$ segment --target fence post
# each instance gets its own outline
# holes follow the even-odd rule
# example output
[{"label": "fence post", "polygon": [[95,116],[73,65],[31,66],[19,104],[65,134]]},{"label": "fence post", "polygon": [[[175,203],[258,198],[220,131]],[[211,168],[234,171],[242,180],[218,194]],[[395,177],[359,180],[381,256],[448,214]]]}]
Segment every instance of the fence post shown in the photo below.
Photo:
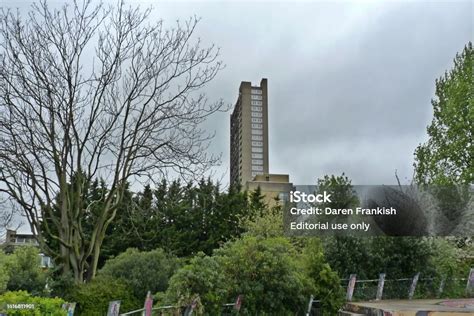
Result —
[{"label": "fence post", "polygon": [[416,288],[420,273],[418,272],[414,277],[411,284],[409,291],[409,295],[408,296],[409,300],[413,299],[413,298]]},{"label": "fence post", "polygon": [[243,295],[241,294],[239,294],[237,298],[233,308],[238,312],[240,312],[241,307],[242,303]]},{"label": "fence post", "polygon": [[184,312],[184,316],[188,316],[192,315],[194,310],[197,306],[198,300],[199,299],[195,298],[190,305],[187,306]]},{"label": "fence post", "polygon": [[313,303],[314,297],[315,296],[311,295],[310,298],[308,305],[308,310],[306,316],[310,316],[311,311]]},{"label": "fence post", "polygon": [[382,299],[384,286],[385,278],[386,274],[384,273],[380,273],[379,275],[378,288],[377,286],[376,300],[380,300]]},{"label": "fence post", "polygon": [[119,314],[121,302],[120,300],[115,300],[117,301],[110,301],[109,304],[108,309],[107,316],[119,316],[120,312]]},{"label": "fence post", "polygon": [[471,268],[470,271],[467,281],[466,290],[466,294],[469,295],[473,292],[474,288],[474,268]]},{"label": "fence post", "polygon": [[351,274],[349,279],[346,296],[346,300],[350,302],[351,301],[352,301],[353,294],[355,286],[356,280],[356,274]]},{"label": "fence post", "polygon": [[444,290],[445,285],[446,281],[446,277],[445,276],[441,278],[440,284],[438,290],[438,297],[441,297]]}]

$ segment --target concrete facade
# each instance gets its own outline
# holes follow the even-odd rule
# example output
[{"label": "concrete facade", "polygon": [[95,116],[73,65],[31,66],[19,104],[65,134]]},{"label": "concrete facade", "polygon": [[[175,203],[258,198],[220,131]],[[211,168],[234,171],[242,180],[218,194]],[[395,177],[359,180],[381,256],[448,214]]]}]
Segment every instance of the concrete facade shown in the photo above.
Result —
[{"label": "concrete facade", "polygon": [[244,188],[247,181],[252,180],[256,175],[269,173],[268,143],[268,96],[267,79],[262,79],[259,86],[252,86],[251,82],[241,82],[239,89],[239,95],[230,119],[230,125],[231,129],[230,138],[230,181],[232,185],[240,185]]},{"label": "concrete facade", "polygon": [[267,79],[263,78],[258,86],[254,86],[249,82],[242,81],[239,88],[239,95],[230,119],[230,183],[235,186],[239,185],[242,190],[252,191],[260,187],[261,191],[265,198],[265,203],[271,207],[275,205],[277,200],[286,200],[290,191],[293,189],[293,185],[289,181],[289,175],[274,174],[270,174],[269,169],[269,142],[268,119],[268,84]]},{"label": "concrete facade", "polygon": [[294,190],[294,186],[289,180],[289,175],[283,174],[265,174],[261,175],[257,175],[252,181],[247,181],[245,189],[249,191],[256,190],[259,186],[264,197],[265,203],[271,207],[276,205],[278,201],[283,202],[288,201],[289,197],[289,192]]},{"label": "concrete facade", "polygon": [[[26,246],[30,246],[39,247],[39,244],[34,235],[30,233],[19,233],[15,230],[7,229],[5,242],[0,246],[0,248],[6,249],[10,248],[10,251],[17,247]],[[40,266],[44,268],[49,268],[53,266],[51,258],[40,252],[39,257]]]}]

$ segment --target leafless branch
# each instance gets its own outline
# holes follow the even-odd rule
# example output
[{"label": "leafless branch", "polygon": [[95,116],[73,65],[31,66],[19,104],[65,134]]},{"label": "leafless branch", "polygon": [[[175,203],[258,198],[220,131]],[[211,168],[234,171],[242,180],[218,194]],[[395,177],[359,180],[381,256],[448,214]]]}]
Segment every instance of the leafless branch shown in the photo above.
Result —
[{"label": "leafless branch", "polygon": [[[113,219],[127,182],[145,178],[154,181],[164,176],[171,170],[186,178],[199,176],[217,162],[219,157],[208,155],[206,150],[212,137],[199,127],[209,115],[223,108],[222,102],[210,103],[200,91],[222,69],[222,63],[218,60],[219,50],[213,45],[203,48],[199,39],[193,41],[193,34],[200,19],[194,17],[171,28],[165,28],[163,21],[149,21],[151,11],[128,7],[121,1],[116,7],[92,6],[90,0],[85,0],[56,10],[50,9],[45,1],[35,4],[26,20],[17,13],[4,9],[0,13],[0,191],[21,206],[42,247],[53,256],[62,258],[74,271],[77,280],[82,280],[86,270],[94,276],[101,244],[107,227]],[[97,220],[89,240],[84,240],[81,218],[85,211],[82,194],[85,184],[96,178],[105,178],[110,189],[104,199],[105,206]],[[57,240],[62,249],[49,249],[47,241]],[[71,179],[79,173],[85,176],[72,186]],[[59,208],[59,215],[52,210]]]}]

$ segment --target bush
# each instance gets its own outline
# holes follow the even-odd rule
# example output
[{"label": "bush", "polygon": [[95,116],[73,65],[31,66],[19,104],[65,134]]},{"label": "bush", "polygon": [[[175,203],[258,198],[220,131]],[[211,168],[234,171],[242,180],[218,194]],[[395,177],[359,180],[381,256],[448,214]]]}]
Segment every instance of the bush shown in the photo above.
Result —
[{"label": "bush", "polygon": [[9,274],[7,286],[7,290],[14,291],[24,290],[34,295],[41,295],[45,294],[45,287],[48,273],[40,267],[39,251],[38,248],[29,246],[16,247],[13,254],[5,256],[7,257],[5,268]]},{"label": "bush", "polygon": [[200,302],[205,308],[206,314],[216,315],[220,313],[221,304],[225,303],[227,288],[226,279],[220,266],[215,258],[203,255],[205,253],[200,253],[192,259],[190,263],[177,271],[175,275],[171,278],[169,287],[164,298],[164,304],[183,306],[190,304],[199,295]]},{"label": "bush", "polygon": [[261,238],[249,236],[244,236],[243,238],[228,244],[216,251],[216,257],[228,279],[229,285],[228,299],[234,300],[240,294],[244,294],[244,299],[241,314],[293,314],[297,312],[302,312],[306,309],[309,296],[314,293],[314,286],[300,261],[301,256],[286,238]]},{"label": "bush", "polygon": [[[24,291],[17,291],[15,292],[7,292],[0,296],[0,313],[6,313],[10,316],[17,316],[21,315],[36,316],[50,315],[51,316],[66,316],[66,311],[62,309],[62,305],[65,301],[60,298],[53,298],[35,297],[31,296],[28,292]],[[7,309],[7,304],[15,304],[19,303],[33,304],[35,309],[17,309],[19,310],[11,309]]]},{"label": "bush", "polygon": [[0,294],[6,291],[7,285],[10,278],[10,275],[9,270],[7,267],[9,266],[10,256],[6,255],[4,252],[0,251]]},{"label": "bush", "polygon": [[108,276],[113,278],[120,279],[131,289],[135,297],[144,300],[148,291],[153,293],[167,290],[169,280],[179,266],[179,260],[175,257],[165,253],[162,249],[158,249],[147,252],[142,252],[133,248],[129,248],[126,252],[122,253],[115,258],[107,260],[105,265],[98,273],[99,276]]},{"label": "bush", "polygon": [[122,280],[109,277],[103,276],[101,277],[97,277],[91,282],[77,286],[72,292],[71,300],[77,303],[75,315],[88,315],[86,316],[102,315],[106,314],[109,302],[115,300],[121,300],[120,312],[128,311],[137,308],[142,304],[134,297],[132,292]]},{"label": "bush", "polygon": [[48,296],[59,296],[67,300],[71,297],[72,292],[75,288],[76,285],[72,271],[70,271],[66,274],[64,273],[62,264],[54,267],[49,271],[48,286],[50,292]]},{"label": "bush", "polygon": [[243,295],[243,302],[241,310],[241,315],[286,315],[306,312],[309,296],[313,295],[324,302],[323,307],[325,313],[335,314],[342,303],[343,293],[336,273],[331,270],[324,258],[319,240],[312,242],[307,242],[301,253],[287,238],[279,237],[266,238],[246,235],[240,239],[226,244],[220,249],[216,250],[212,257],[201,254],[191,260],[190,264],[179,269],[170,281],[170,285],[165,296],[165,304],[188,304],[197,296],[202,304],[200,311],[207,315],[215,315],[221,312],[222,304],[234,301],[238,295]]},{"label": "bush", "polygon": [[432,260],[436,254],[434,245],[427,238],[413,237],[392,237],[384,236],[369,238],[361,238],[337,236],[326,239],[325,250],[326,257],[332,268],[337,271],[340,277],[347,278],[351,274],[356,272],[358,279],[370,279],[377,278],[380,273],[386,273],[388,278],[404,278],[412,276],[419,272],[426,276],[432,276],[438,268],[432,264]]},{"label": "bush", "polygon": [[336,272],[331,269],[324,257],[322,245],[318,238],[309,238],[306,242],[302,255],[302,261],[308,275],[313,282],[315,287],[314,294],[316,300],[321,300],[321,306],[324,314],[335,315],[344,302],[344,293],[342,288],[340,285],[340,280]]}]

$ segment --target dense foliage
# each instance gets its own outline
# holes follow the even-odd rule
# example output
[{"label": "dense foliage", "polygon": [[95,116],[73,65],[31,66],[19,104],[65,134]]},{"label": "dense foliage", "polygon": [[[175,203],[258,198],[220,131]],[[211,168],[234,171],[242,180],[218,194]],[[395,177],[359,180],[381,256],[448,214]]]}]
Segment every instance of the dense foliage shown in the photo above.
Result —
[{"label": "dense foliage", "polygon": [[313,292],[314,284],[307,276],[299,259],[299,254],[289,241],[284,238],[268,238],[264,239],[247,236],[234,243],[230,243],[216,252],[217,257],[224,269],[230,283],[229,293],[232,298],[240,294],[245,294],[244,314],[252,315],[262,313],[274,314],[279,313],[291,313],[297,311],[303,311],[309,297]]},{"label": "dense foliage", "polygon": [[106,276],[122,280],[132,292],[135,297],[139,299],[144,299],[149,290],[153,293],[167,290],[169,278],[172,276],[179,265],[179,260],[175,257],[167,254],[161,249],[157,249],[147,252],[141,252],[134,248],[130,248],[116,257],[108,260],[104,266],[99,272],[98,276]]},{"label": "dense foliage", "polygon": [[158,305],[170,305],[184,306],[188,305],[197,298],[199,299],[199,310],[205,310],[206,314],[215,315],[220,313],[222,303],[225,303],[228,296],[228,284],[227,277],[224,273],[223,268],[215,257],[206,256],[204,253],[200,253],[191,259],[190,263],[178,270],[175,275],[171,278],[169,287],[163,297],[163,301],[158,301]]},{"label": "dense foliage", "polygon": [[[210,179],[202,180],[195,184],[184,184],[179,181],[174,181],[170,183],[163,181],[154,189],[147,185],[141,191],[133,193],[127,185],[123,195],[123,199],[117,210],[116,218],[110,225],[103,243],[99,263],[102,267],[106,260],[114,257],[130,248],[135,248],[142,251],[149,251],[157,248],[161,248],[180,257],[192,256],[201,251],[208,254],[227,241],[240,236],[244,232],[243,221],[247,219],[252,219],[263,212],[266,207],[260,192],[241,192],[236,188],[231,188],[227,191],[221,190],[219,184],[213,183]],[[104,181],[100,181],[96,179],[83,187],[83,207],[87,209],[83,220],[82,227],[85,236],[92,234],[94,228],[93,224],[99,215],[104,203],[103,197],[107,194],[107,187]],[[47,244],[52,248],[59,248],[59,243],[54,239],[50,239]],[[54,225],[48,227],[50,233],[55,234]],[[43,228],[53,219],[46,217]],[[59,209],[55,208],[49,211],[55,216]],[[57,260],[56,265],[62,265],[61,260]],[[57,203],[62,203],[58,198]]]},{"label": "dense foliage", "polygon": [[[66,311],[62,309],[63,299],[55,297],[56,298],[47,298],[34,296],[25,291],[17,291],[15,292],[7,292],[1,295],[0,296],[0,313],[5,313],[10,316],[42,316],[46,315],[53,316],[66,316]],[[5,309],[7,308],[6,304],[31,304],[35,307],[32,309]]]},{"label": "dense foliage", "polygon": [[161,248],[180,257],[185,257],[194,255],[201,251],[209,254],[225,242],[239,236],[244,230],[241,224],[243,218],[252,218],[263,211],[265,205],[261,201],[261,195],[254,196],[249,200],[246,192],[241,192],[234,188],[230,188],[227,192],[221,191],[219,184],[203,179],[195,185],[189,184],[183,184],[179,181],[168,182],[164,181],[155,189],[146,186],[143,191],[134,195],[130,194],[119,211],[116,220],[110,227],[107,238],[103,246],[103,257],[107,258],[122,252],[131,247],[146,251]]},{"label": "dense foliage", "polygon": [[6,290],[7,286],[10,276],[8,266],[8,262],[10,259],[8,255],[7,255],[2,251],[0,251],[0,293],[2,293]]},{"label": "dense foliage", "polygon": [[143,300],[137,300],[133,294],[132,290],[127,286],[125,282],[120,279],[115,279],[111,277],[102,276],[98,276],[91,282],[76,286],[72,293],[68,298],[70,302],[76,302],[76,308],[75,315],[82,315],[86,316],[93,315],[105,315],[110,301],[119,300],[121,301],[120,311],[123,312],[139,308],[143,305]]},{"label": "dense foliage", "polygon": [[421,272],[426,275],[431,275],[436,272],[436,267],[430,264],[430,258],[436,255],[434,246],[430,240],[416,237],[380,237],[364,238],[344,237],[340,236],[325,239],[325,255],[332,268],[343,278],[348,278],[350,274],[356,273],[360,279],[373,279],[378,277],[379,273],[385,272],[391,278],[403,278]]},{"label": "dense foliage", "polygon": [[302,262],[309,278],[314,284],[313,294],[316,299],[321,301],[322,310],[328,313],[335,313],[342,305],[344,301],[344,295],[342,287],[340,285],[340,279],[338,275],[330,266],[324,255],[321,241],[317,238],[310,238],[305,241],[305,245],[302,251]]},{"label": "dense foliage", "polygon": [[0,293],[6,290],[13,291],[23,290],[35,295],[44,295],[47,291],[45,287],[47,282],[48,273],[41,268],[38,248],[30,246],[16,247],[11,255],[0,252]]},{"label": "dense foliage", "polygon": [[261,237],[247,235],[233,242],[228,243],[216,251],[212,257],[201,255],[193,259],[190,264],[179,270],[172,278],[166,296],[169,301],[189,302],[199,296],[206,314],[213,315],[219,311],[224,303],[233,302],[238,295],[244,294],[244,303],[241,311],[243,315],[292,313],[305,311],[310,294],[320,298],[324,298],[324,307],[326,312],[334,313],[340,307],[342,294],[338,278],[325,261],[318,243],[312,243],[301,253],[287,238],[279,237]]},{"label": "dense foliage", "polygon": [[[420,272],[424,275],[434,276],[438,274],[453,275],[441,270],[443,265],[435,264],[439,257],[445,255],[451,245],[444,243],[440,240],[414,237],[374,237],[358,238],[346,236],[333,236],[324,239],[324,254],[332,269],[336,271],[341,278],[348,278],[350,274],[357,274],[358,279],[373,279],[378,277],[379,273],[385,273],[390,278],[404,278]],[[351,208],[357,206],[358,198],[352,186],[350,179],[342,174],[342,176],[326,176],[318,180],[318,191],[321,192],[325,190],[330,191],[333,197],[330,207],[335,208]],[[449,257],[444,262],[449,265],[457,264],[453,257]]]},{"label": "dense foliage", "polygon": [[415,151],[415,174],[417,183],[423,184],[430,183],[441,184],[458,183],[470,184],[474,183],[474,149],[473,145],[474,129],[474,77],[473,73],[474,63],[474,49],[470,41],[461,53],[456,55],[454,62],[454,68],[436,81],[436,95],[432,102],[434,117],[427,129],[429,139],[425,144],[421,144]]}]

